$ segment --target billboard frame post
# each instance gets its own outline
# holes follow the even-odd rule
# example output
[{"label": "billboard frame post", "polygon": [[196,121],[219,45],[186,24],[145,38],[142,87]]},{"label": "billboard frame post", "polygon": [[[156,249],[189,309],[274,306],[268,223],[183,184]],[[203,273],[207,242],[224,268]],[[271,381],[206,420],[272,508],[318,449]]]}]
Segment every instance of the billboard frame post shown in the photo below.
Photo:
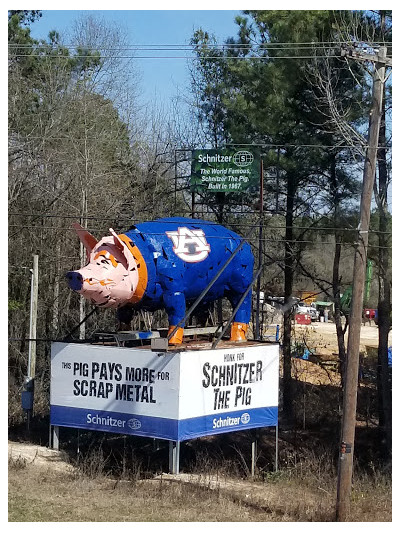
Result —
[{"label": "billboard frame post", "polygon": [[178,475],[179,473],[179,466],[180,466],[179,462],[180,458],[180,441],[169,441],[169,472],[172,474]]},{"label": "billboard frame post", "polygon": [[60,447],[60,441],[59,434],[60,426],[50,425],[49,438],[49,448],[52,449],[59,451]]},{"label": "billboard frame post", "polygon": [[258,432],[256,428],[253,432],[253,436],[251,446],[251,476],[254,481],[255,475],[255,470],[257,458],[257,454],[258,436]]}]

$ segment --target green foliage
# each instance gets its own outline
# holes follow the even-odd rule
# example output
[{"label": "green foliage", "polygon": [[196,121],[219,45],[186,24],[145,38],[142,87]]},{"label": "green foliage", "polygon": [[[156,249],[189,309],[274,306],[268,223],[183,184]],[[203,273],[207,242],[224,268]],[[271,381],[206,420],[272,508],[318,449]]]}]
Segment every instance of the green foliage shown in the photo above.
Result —
[{"label": "green foliage", "polygon": [[369,244],[368,257],[373,261],[376,266],[376,271],[380,261],[380,253],[384,253],[388,259],[387,272],[389,279],[391,279],[392,261],[391,247],[392,243],[392,217],[391,213],[387,212],[386,217],[385,232],[382,234],[378,233],[381,231],[380,224],[381,215],[378,209],[375,209],[371,212],[370,225]]},{"label": "green foliage", "polygon": [[[295,195],[292,209],[301,211],[305,209],[318,215],[331,213],[358,196],[359,190],[353,171],[355,151],[346,148],[340,124],[327,120],[331,112],[322,87],[315,83],[317,74],[328,68],[337,102],[346,102],[346,119],[354,128],[369,116],[365,96],[364,70],[356,64],[350,73],[340,56],[340,31],[336,30],[337,20],[346,25],[349,15],[333,11],[244,11],[244,16],[237,17],[238,37],[228,39],[224,50],[217,48],[215,39],[202,29],[195,32],[192,42],[198,61],[196,83],[193,88],[197,98],[198,117],[208,133],[206,139],[214,147],[220,147],[227,143],[273,145],[282,147],[277,158],[277,148],[264,149],[264,168],[267,174],[269,168],[276,169],[278,158],[280,174],[291,182],[291,194]],[[311,185],[321,192],[308,199],[303,188]],[[284,186],[283,195],[287,194]]]},{"label": "green foliage", "polygon": [[[14,14],[9,17],[10,48],[9,63],[9,193],[10,226],[9,258],[12,265],[29,265],[33,253],[39,253],[39,311],[37,336],[43,338],[56,338],[63,335],[79,322],[79,300],[71,297],[69,289],[63,281],[64,272],[79,265],[79,242],[71,228],[71,219],[89,215],[100,218],[96,232],[107,232],[109,222],[102,220],[107,217],[116,217],[135,200],[132,194],[134,172],[138,166],[131,151],[129,126],[122,121],[116,103],[96,88],[95,80],[99,72],[108,77],[98,50],[81,47],[74,49],[64,46],[57,31],[50,32],[47,40],[36,41],[30,37],[29,27],[23,26],[23,21],[30,22],[29,16]],[[10,358],[26,352],[29,314],[20,303],[29,300],[29,285],[26,279],[13,273],[9,282],[10,337],[23,340],[13,343]],[[38,347],[38,373],[45,372],[48,365],[47,345],[41,343]],[[104,313],[106,322],[111,316]]]},{"label": "green foliage", "polygon": [[21,302],[15,300],[9,299],[8,302],[8,310],[11,311],[16,311],[24,308],[24,304]]},{"label": "green foliage", "polygon": [[18,21],[18,24],[23,25],[28,25],[34,22],[42,16],[42,12],[39,10],[8,10],[8,16],[9,20],[13,19]]}]

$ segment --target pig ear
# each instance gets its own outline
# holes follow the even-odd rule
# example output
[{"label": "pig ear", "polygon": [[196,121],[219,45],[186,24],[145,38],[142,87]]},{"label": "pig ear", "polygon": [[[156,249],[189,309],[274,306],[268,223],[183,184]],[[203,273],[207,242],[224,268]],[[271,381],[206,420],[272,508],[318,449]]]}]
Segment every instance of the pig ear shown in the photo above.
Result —
[{"label": "pig ear", "polygon": [[73,227],[75,230],[80,240],[89,254],[97,244],[97,239],[86,230],[80,226],[81,225],[77,223],[73,223]]},{"label": "pig ear", "polygon": [[109,228],[109,230],[114,239],[114,243],[117,247],[123,254],[124,250],[124,244],[112,228]]},{"label": "pig ear", "polygon": [[116,246],[121,252],[125,260],[125,265],[124,263],[125,268],[128,268],[128,261],[126,256],[125,253],[126,246],[111,227],[109,230],[114,239],[114,243]]}]

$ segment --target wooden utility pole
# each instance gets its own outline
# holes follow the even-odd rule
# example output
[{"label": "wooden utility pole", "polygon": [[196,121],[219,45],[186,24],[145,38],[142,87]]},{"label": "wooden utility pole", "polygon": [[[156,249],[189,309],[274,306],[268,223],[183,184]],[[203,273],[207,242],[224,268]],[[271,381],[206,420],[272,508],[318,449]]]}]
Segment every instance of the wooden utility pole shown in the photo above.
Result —
[{"label": "wooden utility pole", "polygon": [[368,143],[364,168],[362,193],[360,208],[360,220],[354,262],[352,301],[349,320],[349,331],[346,362],[342,426],[340,449],[337,493],[336,516],[336,521],[346,521],[349,517],[353,462],[359,364],[360,335],[367,255],[369,225],[370,221],[370,211],[376,166],[379,134],[385,78],[385,68],[388,63],[386,56],[386,47],[380,47],[377,55],[359,54],[351,53],[350,56],[359,60],[366,60],[373,61],[375,65],[373,77],[373,99],[369,122]]},{"label": "wooden utility pole", "polygon": [[36,363],[36,343],[37,321],[38,299],[38,255],[33,255],[33,268],[31,271],[31,290],[30,313],[29,347],[28,364],[28,378],[34,379]]},{"label": "wooden utility pole", "polygon": [[34,383],[36,364],[36,347],[37,325],[38,297],[38,255],[33,255],[33,269],[30,270],[31,274],[31,290],[30,313],[29,346],[27,375],[24,384],[24,390],[23,394],[27,398],[23,402],[23,406],[27,413],[27,429],[30,430],[30,422],[33,411],[34,389]]},{"label": "wooden utility pole", "polygon": [[[86,309],[86,301],[84,297],[80,295],[80,316],[79,339],[85,339],[86,335],[86,325],[85,321]],[[80,222],[83,228],[87,229],[87,188],[86,190],[87,178],[85,184],[86,185],[82,189],[82,216]],[[87,263],[87,252],[82,242],[80,242],[80,265],[82,269]]]}]

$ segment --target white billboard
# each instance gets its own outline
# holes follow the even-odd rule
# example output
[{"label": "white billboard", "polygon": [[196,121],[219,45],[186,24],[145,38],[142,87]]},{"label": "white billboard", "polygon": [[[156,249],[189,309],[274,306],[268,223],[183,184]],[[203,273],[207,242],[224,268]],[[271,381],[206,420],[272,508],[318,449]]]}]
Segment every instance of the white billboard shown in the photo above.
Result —
[{"label": "white billboard", "polygon": [[54,343],[52,349],[50,411],[52,425],[73,427],[181,441],[201,436],[244,429],[277,425],[278,409],[279,350],[278,344],[265,344],[239,348],[158,353],[144,348],[123,348],[84,344]]}]

